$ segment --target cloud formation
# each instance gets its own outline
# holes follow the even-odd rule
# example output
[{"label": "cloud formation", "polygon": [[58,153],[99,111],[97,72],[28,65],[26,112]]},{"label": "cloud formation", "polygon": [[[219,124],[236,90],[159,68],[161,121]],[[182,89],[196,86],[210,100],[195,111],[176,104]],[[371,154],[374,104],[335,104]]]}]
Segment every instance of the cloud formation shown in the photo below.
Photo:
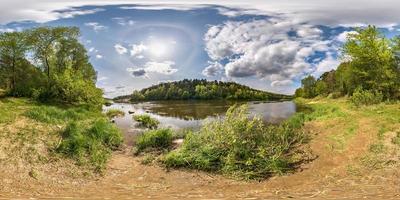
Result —
[{"label": "cloud formation", "polygon": [[89,23],[85,23],[84,25],[90,27],[96,32],[98,32],[102,30],[104,30],[108,27],[102,25],[97,22],[87,22]]},{"label": "cloud formation", "polygon": [[[305,60],[308,59],[318,52],[326,52],[330,50],[330,41],[326,41],[322,39],[322,30],[316,27],[305,24],[298,24],[287,18],[272,18],[263,20],[253,20],[245,22],[229,21],[221,25],[211,26],[205,35],[206,50],[213,63],[222,61],[226,61],[224,68],[226,77],[237,78],[255,76],[260,78],[269,80],[272,86],[281,86],[293,82],[293,80],[313,71],[315,66]],[[209,65],[203,72],[209,75],[214,74],[215,69],[221,66]]]},{"label": "cloud formation", "polygon": [[146,63],[145,63],[143,67],[136,68],[127,68],[126,70],[132,74],[132,76],[137,77],[149,77],[149,73],[155,73],[165,75],[170,75],[175,73],[179,70],[175,68],[174,69],[175,63],[176,62],[170,61],[166,61],[160,62],[150,61]]},{"label": "cloud formation", "polygon": [[143,58],[143,55],[141,55],[144,51],[148,49],[148,47],[142,43],[140,44],[135,44],[131,45],[130,55],[131,55],[132,57]]},{"label": "cloud formation", "polygon": [[127,48],[126,48],[120,44],[115,44],[114,47],[117,53],[121,55],[127,53],[128,52]]}]

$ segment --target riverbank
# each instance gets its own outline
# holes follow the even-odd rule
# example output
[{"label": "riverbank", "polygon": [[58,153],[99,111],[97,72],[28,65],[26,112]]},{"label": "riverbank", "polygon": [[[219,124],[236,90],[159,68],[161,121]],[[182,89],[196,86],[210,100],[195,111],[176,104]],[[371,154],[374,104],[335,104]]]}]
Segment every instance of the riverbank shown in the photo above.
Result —
[{"label": "riverbank", "polygon": [[[90,175],[82,176],[85,172],[84,168],[77,166],[70,160],[58,159],[50,164],[43,163],[29,164],[22,148],[16,148],[8,151],[23,164],[16,164],[3,161],[8,156],[2,148],[0,171],[1,185],[0,197],[7,197],[100,198],[126,198],[141,199],[145,198],[160,199],[186,198],[197,199],[211,198],[218,199],[248,198],[261,199],[292,198],[319,198],[330,199],[346,197],[350,199],[365,198],[373,199],[392,198],[399,198],[400,172],[398,171],[400,154],[400,104],[381,104],[372,106],[357,108],[350,104],[347,99],[317,99],[307,100],[297,100],[313,111],[307,114],[309,120],[304,127],[311,137],[309,142],[305,147],[309,148],[317,158],[312,162],[302,165],[296,172],[274,177],[260,182],[249,182],[233,180],[220,175],[192,170],[174,170],[168,171],[156,164],[148,165],[142,164],[144,157],[134,157],[130,149],[123,148],[119,151],[114,152],[102,176]],[[46,141],[57,141],[52,138],[59,128],[57,124],[48,127],[20,116],[29,106],[27,102],[16,102],[16,105],[5,104],[11,107],[2,107],[0,116],[2,131],[6,128],[14,131],[1,138],[1,147],[8,147],[12,142],[6,142],[13,137],[31,135],[24,144],[32,144],[36,143],[45,148]],[[31,169],[24,166],[34,166],[36,173],[29,173]],[[26,127],[38,127],[31,130]],[[35,131],[40,136],[32,135]],[[14,121],[6,120],[13,117]],[[41,138],[37,140],[32,138]]]}]

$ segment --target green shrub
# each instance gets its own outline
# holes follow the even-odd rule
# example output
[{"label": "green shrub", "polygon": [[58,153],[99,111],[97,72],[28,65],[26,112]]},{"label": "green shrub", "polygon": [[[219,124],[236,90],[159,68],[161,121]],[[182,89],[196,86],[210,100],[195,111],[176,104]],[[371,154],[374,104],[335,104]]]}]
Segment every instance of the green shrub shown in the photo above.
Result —
[{"label": "green shrub", "polygon": [[67,156],[76,160],[80,164],[84,164],[88,163],[93,166],[96,171],[101,171],[105,166],[106,162],[110,155],[111,151],[119,147],[122,143],[122,136],[118,128],[104,119],[99,119],[91,125],[80,124],[74,121],[69,123],[63,132],[61,144],[58,146],[57,151]]},{"label": "green shrub", "polygon": [[126,114],[122,111],[117,109],[109,109],[108,111],[107,109],[106,116],[111,119],[112,118],[117,117],[121,117],[125,115]]},{"label": "green shrub", "polygon": [[301,143],[304,138],[303,132],[298,128],[302,126],[304,120],[304,116],[298,116],[280,125],[275,125],[265,126],[261,119],[256,117],[249,120],[247,106],[233,106],[228,110],[224,119],[206,123],[198,133],[191,133],[187,134],[181,148],[167,154],[163,160],[164,164],[168,167],[182,167],[210,171],[216,171],[239,178],[248,179],[261,179],[266,178],[274,174],[281,174],[291,169],[296,164],[290,155],[291,150],[295,148],[297,144]]},{"label": "green shrub", "polygon": [[350,99],[352,103],[358,107],[358,106],[367,105],[371,105],[381,103],[383,100],[383,95],[382,93],[377,91],[363,90],[359,88],[353,93],[353,94],[351,98]]},{"label": "green shrub", "polygon": [[147,149],[155,149],[157,150],[169,148],[171,147],[173,138],[173,134],[171,130],[169,129],[159,129],[157,130],[150,130],[144,133],[138,137],[136,144],[137,149],[138,153],[143,151]]},{"label": "green shrub", "polygon": [[133,116],[134,120],[135,120],[140,123],[140,125],[145,127],[147,128],[154,129],[158,127],[159,123],[159,121],[153,118],[149,115],[145,114],[141,115],[137,115]]}]

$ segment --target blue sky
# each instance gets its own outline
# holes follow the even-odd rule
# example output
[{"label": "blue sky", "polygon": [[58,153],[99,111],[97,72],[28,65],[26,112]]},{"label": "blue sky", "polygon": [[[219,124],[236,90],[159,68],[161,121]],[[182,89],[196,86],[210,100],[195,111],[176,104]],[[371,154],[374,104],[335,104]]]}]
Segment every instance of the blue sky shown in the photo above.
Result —
[{"label": "blue sky", "polygon": [[[303,4],[295,3],[282,5],[272,0],[270,4],[257,1],[253,4],[202,4],[197,2],[168,4],[160,2],[135,4],[134,1],[124,1],[119,4],[103,1],[89,2],[82,1],[80,5],[73,4],[69,1],[53,5],[47,1],[36,2],[15,10],[7,16],[7,8],[11,3],[1,3],[4,9],[4,14],[0,14],[0,31],[16,31],[35,26],[78,26],[81,30],[81,41],[87,49],[90,59],[98,73],[98,86],[104,89],[107,97],[131,93],[135,89],[140,89],[161,82],[179,80],[186,78],[203,78],[211,80],[234,81],[256,88],[270,91],[291,94],[300,84],[300,79],[309,74],[317,76],[325,72],[336,68],[339,62],[338,48],[346,39],[346,35],[359,25],[376,24],[387,36],[393,36],[399,32],[395,17],[378,11],[393,9],[363,3],[364,12],[369,10],[372,16],[345,7],[323,6],[313,1],[300,0]],[[304,5],[310,6],[305,10]]]}]

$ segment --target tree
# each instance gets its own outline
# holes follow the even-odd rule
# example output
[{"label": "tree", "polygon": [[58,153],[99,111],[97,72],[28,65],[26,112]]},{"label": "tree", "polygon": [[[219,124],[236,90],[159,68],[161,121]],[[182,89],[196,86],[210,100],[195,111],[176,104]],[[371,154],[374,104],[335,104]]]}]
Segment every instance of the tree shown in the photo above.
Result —
[{"label": "tree", "polygon": [[[33,47],[33,51],[35,58],[41,62],[47,75],[48,83],[50,83],[51,75],[51,68],[53,68],[51,61],[56,59],[56,46],[66,40],[76,40],[79,35],[79,29],[75,27],[41,27],[30,30],[30,41]],[[58,59],[63,59],[63,57]]]},{"label": "tree", "polygon": [[316,79],[311,75],[310,75],[305,78],[301,80],[303,90],[304,94],[304,97],[309,98],[315,97],[315,89]]},{"label": "tree", "polygon": [[[398,81],[399,75],[396,63],[395,55],[391,48],[391,41],[382,36],[382,35],[375,26],[369,26],[364,29],[357,29],[357,33],[349,35],[348,40],[343,47],[342,52],[345,58],[349,59],[349,65],[351,65],[351,73],[353,77],[354,84],[366,90],[374,90],[382,92],[387,99],[393,96],[398,86]],[[349,91],[352,95],[354,89]]]},{"label": "tree", "polygon": [[25,57],[25,55],[29,47],[26,43],[26,32],[13,32],[11,33],[4,33],[0,34],[0,67],[2,70],[4,75],[10,80],[10,86],[11,94],[16,95],[16,90],[18,76],[18,72],[21,71],[22,63]]}]

